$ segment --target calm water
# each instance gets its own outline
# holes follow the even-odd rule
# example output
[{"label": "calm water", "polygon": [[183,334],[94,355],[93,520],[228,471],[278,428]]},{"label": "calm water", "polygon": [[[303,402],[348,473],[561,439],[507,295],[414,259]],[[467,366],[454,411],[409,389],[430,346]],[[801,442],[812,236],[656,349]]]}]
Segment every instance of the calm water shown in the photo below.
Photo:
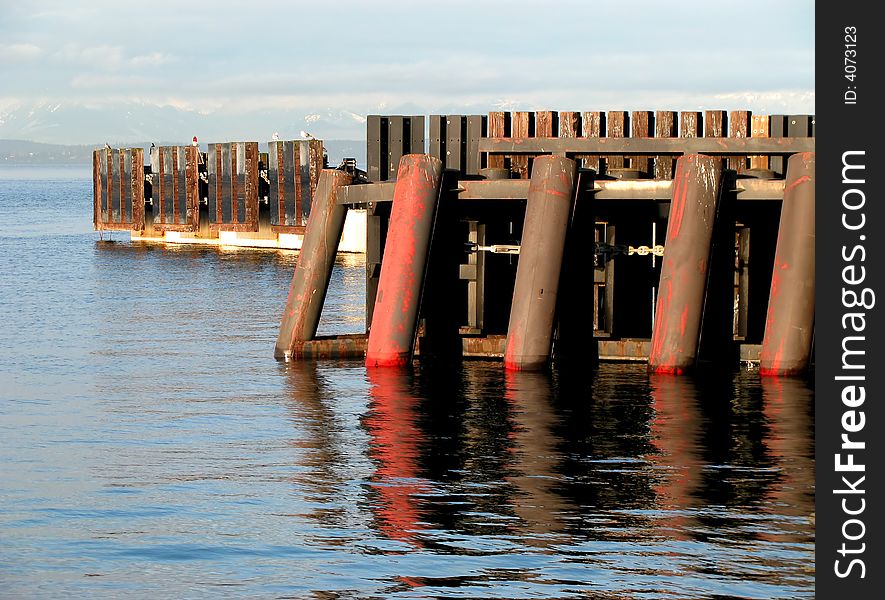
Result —
[{"label": "calm water", "polygon": [[[425,366],[406,372],[365,369],[359,362],[277,363],[272,350],[296,255],[290,252],[163,247],[129,243],[127,234],[114,234],[115,243],[99,242],[91,224],[91,179],[84,169],[0,169],[0,596],[7,598],[673,598],[792,598],[813,596],[813,390],[803,381],[768,381],[746,371],[698,379],[647,376],[642,365],[603,365],[582,375],[505,375],[499,362],[470,362],[459,368]],[[320,333],[363,331],[363,258],[342,257],[337,264]]]}]

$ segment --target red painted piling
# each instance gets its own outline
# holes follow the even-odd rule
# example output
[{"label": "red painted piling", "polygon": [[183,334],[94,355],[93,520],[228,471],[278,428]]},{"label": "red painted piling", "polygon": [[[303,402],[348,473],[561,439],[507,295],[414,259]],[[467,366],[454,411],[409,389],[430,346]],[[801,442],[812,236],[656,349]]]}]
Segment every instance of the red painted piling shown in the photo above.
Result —
[{"label": "red painted piling", "polygon": [[365,365],[370,367],[407,365],[412,356],[418,318],[418,313],[435,212],[439,197],[444,163],[431,155],[409,154],[400,160],[383,259],[369,335]]},{"label": "red painted piling", "polygon": [[760,360],[760,374],[768,376],[786,376],[802,374],[807,370],[811,356],[815,305],[815,153],[798,153],[788,159],[784,192],[765,328]]},{"label": "red painted piling", "polygon": [[720,160],[709,156],[695,154],[679,157],[673,182],[673,190],[660,279],[654,328],[651,341],[648,365],[649,372],[681,374],[691,369],[696,362],[712,244],[712,236],[719,200],[719,190],[722,177],[722,165]]},{"label": "red painted piling", "polygon": [[296,346],[315,337],[346,215],[346,206],[338,204],[337,195],[340,187],[351,183],[351,176],[340,170],[326,169],[321,172],[316,189],[315,202],[311,209],[293,277],[275,348],[275,357],[287,359],[291,357]]},{"label": "red painted piling", "polygon": [[565,157],[546,155],[535,159],[530,182],[518,264],[504,357],[505,370],[533,370],[543,368],[548,362],[551,353],[558,287],[570,211],[574,197],[576,162]]}]

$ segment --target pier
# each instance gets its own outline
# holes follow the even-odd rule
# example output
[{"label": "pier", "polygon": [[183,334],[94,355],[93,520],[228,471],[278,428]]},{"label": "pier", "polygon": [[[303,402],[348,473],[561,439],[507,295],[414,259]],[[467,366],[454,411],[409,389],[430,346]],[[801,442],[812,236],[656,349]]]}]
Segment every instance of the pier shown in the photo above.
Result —
[{"label": "pier", "polygon": [[[714,111],[491,112],[486,115],[370,116],[367,121],[367,165],[364,171],[352,164],[333,169],[323,163],[316,141],[271,142],[268,154],[259,153],[257,142],[212,144],[207,155],[188,147],[155,148],[145,168],[141,149],[98,150],[95,157],[95,229],[129,229],[134,240],[179,234],[209,240],[238,235],[282,239],[282,235],[298,235],[299,254],[274,353],[285,361],[350,356],[373,368],[408,365],[414,359],[494,358],[513,371],[546,369],[552,362],[586,365],[598,360],[645,361],[652,372],[679,375],[705,364],[758,366],[763,376],[801,375],[812,367],[814,296],[814,119],[812,115],[770,115]],[[366,255],[366,331],[340,336],[316,336],[335,251],[341,250],[350,214],[364,214],[363,248]]]}]

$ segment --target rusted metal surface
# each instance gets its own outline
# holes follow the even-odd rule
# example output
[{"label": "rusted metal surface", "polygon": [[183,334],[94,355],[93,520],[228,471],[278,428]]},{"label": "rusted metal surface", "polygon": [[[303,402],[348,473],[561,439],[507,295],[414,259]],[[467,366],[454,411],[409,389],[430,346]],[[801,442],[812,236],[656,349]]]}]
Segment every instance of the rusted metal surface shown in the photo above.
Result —
[{"label": "rusted metal surface", "polygon": [[[749,137],[750,131],[750,112],[745,110],[734,110],[729,113],[728,120],[728,138],[745,138]],[[738,173],[742,173],[747,170],[749,162],[748,156],[728,157],[727,164],[728,168],[734,170]]]},{"label": "rusted metal surface", "polygon": [[290,360],[343,359],[363,359],[366,353],[367,343],[367,334],[349,334],[348,335],[322,336],[306,341],[296,341],[292,343]]},{"label": "rusted metal surface", "polygon": [[[755,138],[769,138],[769,115],[752,115],[751,120],[751,128],[750,137]],[[762,155],[754,155],[749,157],[749,169],[769,169],[769,157]]]},{"label": "rusted metal surface", "polygon": [[[656,111],[655,116],[655,138],[670,138],[677,137],[678,133],[678,114],[674,111]],[[674,167],[674,159],[670,156],[656,156],[654,177],[657,179],[672,179]]]},{"label": "rusted metal surface", "polygon": [[210,229],[214,231],[234,231],[249,232],[258,231],[258,159],[259,155],[257,142],[228,142],[209,144],[207,166],[208,184],[208,213]]},{"label": "rusted metal surface", "polygon": [[533,172],[528,193],[526,212],[507,337],[504,365],[508,370],[530,370],[543,368],[549,360],[552,347],[554,320],[559,282],[566,236],[575,187],[576,163],[569,159],[557,156],[543,156],[535,159]]},{"label": "rusted metal surface", "polygon": [[581,134],[581,113],[574,111],[560,111],[558,119],[559,123],[559,130],[558,137],[565,138],[570,138],[579,137]]},{"label": "rusted metal surface", "polygon": [[[608,111],[607,116],[607,137],[613,139],[625,138],[629,137],[629,119],[627,111]],[[606,156],[604,164],[605,164],[604,171],[607,172],[612,169],[625,168],[625,161],[623,156]]]},{"label": "rusted metal surface", "polygon": [[722,173],[721,160],[701,155],[690,155],[678,159],[665,242],[666,251],[663,258],[648,367],[651,372],[682,374],[692,369],[696,361],[712,243],[713,227],[717,211]]},{"label": "rusted metal surface", "polygon": [[702,113],[695,111],[684,111],[680,113],[680,137],[685,138],[695,138],[703,136],[703,120]]},{"label": "rusted metal surface", "polygon": [[309,218],[307,228],[297,260],[275,348],[275,357],[280,358],[291,358],[297,343],[309,341],[315,337],[346,215],[347,208],[337,202],[337,193],[341,186],[351,183],[351,176],[343,171],[328,169],[322,171],[317,189],[317,202]]},{"label": "rusted metal surface", "polygon": [[651,344],[650,340],[638,339],[629,339],[611,340],[601,339],[597,341],[598,347],[598,359],[604,361],[646,361],[648,358]]},{"label": "rusted metal surface", "polygon": [[145,225],[144,170],[144,153],[142,148],[109,149],[108,148],[93,151],[93,221],[95,230],[127,230],[142,231]]},{"label": "rusted metal surface", "polygon": [[503,358],[506,344],[506,335],[490,335],[482,337],[462,337],[462,356],[465,358]]},{"label": "rusted metal surface", "polygon": [[[635,138],[652,137],[654,133],[653,128],[653,113],[649,111],[632,111],[630,122],[631,128],[631,137]],[[629,167],[637,170],[647,177],[652,176],[654,172],[652,165],[651,157],[639,155],[630,158]]]},{"label": "rusted metal surface", "polygon": [[275,233],[303,233],[307,222],[317,183],[318,174],[322,169],[322,140],[294,140],[292,141],[273,141],[268,144],[268,164],[270,223]]},{"label": "rusted metal surface", "polygon": [[151,170],[153,178],[153,226],[155,231],[181,231],[185,232],[196,231],[199,226],[199,195],[198,148],[191,146],[158,146],[151,150]]},{"label": "rusted metal surface", "polygon": [[[606,116],[604,112],[600,111],[584,111],[582,115],[582,138],[597,138],[605,136],[606,128]],[[579,155],[575,157],[582,160],[582,166],[587,169],[592,169],[601,174],[604,164],[600,156]]]},{"label": "rusted metal surface", "polygon": [[726,111],[720,110],[706,110],[704,113],[704,126],[703,131],[704,137],[710,137],[717,138],[726,136],[727,126],[727,115]]},{"label": "rusted metal surface", "polygon": [[[519,111],[511,113],[511,136],[515,138],[527,138],[531,137],[530,128],[530,121],[532,113],[524,111]],[[528,179],[529,175],[529,157],[521,155],[510,156],[511,170],[514,177],[520,179]]]},{"label": "rusted metal surface", "polygon": [[783,376],[802,374],[808,369],[811,353],[814,322],[815,288],[815,153],[804,153],[791,156],[787,166],[787,175],[777,243],[761,357],[760,371],[762,375]]},{"label": "rusted metal surface", "polygon": [[411,359],[416,332],[418,314],[434,216],[439,198],[443,169],[443,163],[433,156],[421,154],[411,154],[403,157],[398,173],[374,310],[372,318],[365,365],[373,367],[406,365]]},{"label": "rusted metal surface", "polygon": [[[506,130],[508,112],[494,111],[488,113],[487,133],[487,137],[492,138],[503,138],[508,134]],[[491,168],[505,168],[505,161],[503,156],[488,156],[486,162],[486,167]]]},{"label": "rusted metal surface", "polygon": [[781,138],[680,138],[669,139],[647,138],[516,138],[482,139],[479,145],[480,151],[510,155],[525,154],[565,154],[569,155],[598,154],[606,155],[631,154],[668,154],[673,155],[690,154],[737,155],[750,153],[778,155],[814,151],[815,138]]},{"label": "rusted metal surface", "polygon": [[[672,180],[598,180],[587,190],[596,200],[652,200],[667,202],[672,198]],[[459,201],[526,200],[530,183],[526,180],[503,179],[501,180],[469,180],[459,181],[456,188]],[[367,185],[353,185],[344,187],[339,194],[339,203],[358,206],[373,203],[383,203],[392,201],[395,184],[394,181]],[[733,192],[737,201],[781,200],[783,196],[784,180],[776,179],[767,180],[746,178],[737,180],[736,186]]]}]

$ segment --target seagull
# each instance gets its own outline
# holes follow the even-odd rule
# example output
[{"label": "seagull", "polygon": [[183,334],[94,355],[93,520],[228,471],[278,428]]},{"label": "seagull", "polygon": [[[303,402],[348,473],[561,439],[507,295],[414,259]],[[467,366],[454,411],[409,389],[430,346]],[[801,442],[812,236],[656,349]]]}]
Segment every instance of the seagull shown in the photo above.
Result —
[{"label": "seagull", "polygon": [[110,150],[112,149],[110,145],[108,143],[104,143],[106,144],[104,145],[105,149]]},{"label": "seagull", "polygon": [[309,140],[316,139],[314,136],[307,132],[302,130],[300,133],[301,138]]},{"label": "seagull", "polygon": [[279,141],[280,137],[277,131],[272,134],[272,141]]}]

